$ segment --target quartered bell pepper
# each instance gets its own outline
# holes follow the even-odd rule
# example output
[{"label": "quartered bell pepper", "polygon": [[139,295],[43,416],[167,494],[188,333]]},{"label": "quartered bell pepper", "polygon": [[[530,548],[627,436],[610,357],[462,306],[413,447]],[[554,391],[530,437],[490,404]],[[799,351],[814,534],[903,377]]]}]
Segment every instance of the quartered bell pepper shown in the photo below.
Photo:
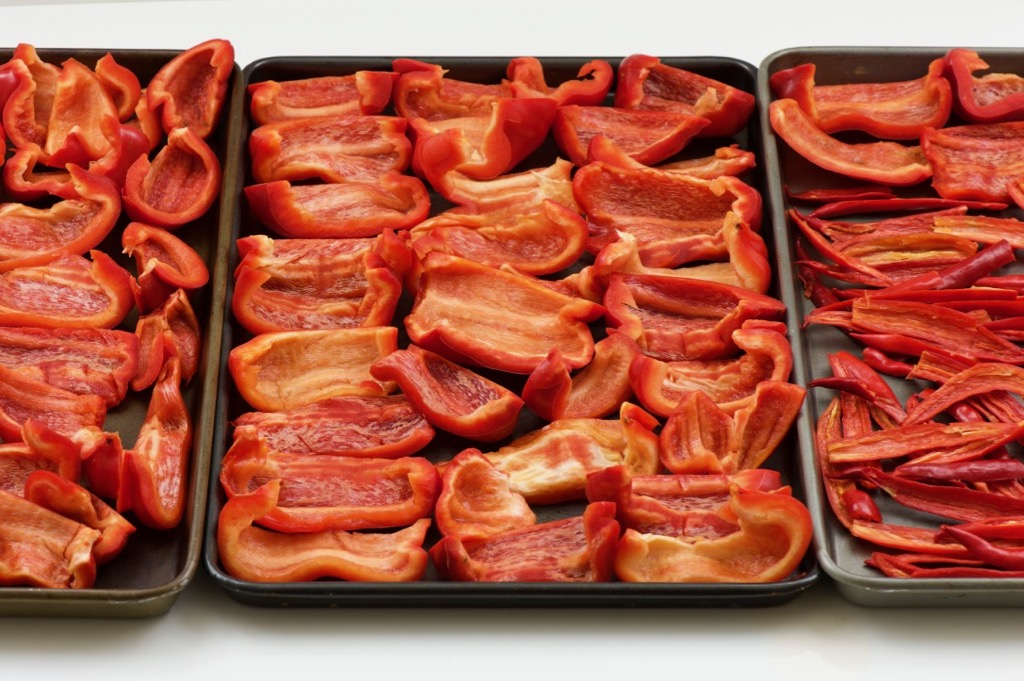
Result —
[{"label": "quartered bell pepper", "polygon": [[228,40],[212,39],[193,46],[174,57],[158,71],[146,87],[146,97],[148,108],[159,115],[165,133],[169,135],[176,130],[188,128],[201,139],[209,137],[216,127],[220,119],[220,113],[226,100],[228,86],[234,67],[234,48]]},{"label": "quartered bell pepper", "polygon": [[455,535],[464,538],[484,537],[529,527],[537,523],[536,515],[524,497],[513,489],[508,475],[498,470],[478,449],[471,448],[461,451],[445,464],[442,480],[442,486],[434,510],[435,525],[443,536]]},{"label": "quartered bell pepper", "polygon": [[933,170],[932,185],[941,197],[960,200],[1007,201],[1024,207],[1024,166],[1019,157],[1019,150],[1024,139],[1024,120],[1001,123],[965,125],[925,130],[921,136],[921,149]]},{"label": "quartered bell pepper", "polygon": [[395,72],[362,70],[351,74],[300,78],[281,81],[269,80],[250,84],[247,89],[250,96],[250,115],[258,125],[290,119],[353,114],[376,115],[381,114],[390,102],[392,90],[399,74]]},{"label": "quartered bell pepper", "polygon": [[1024,119],[1024,76],[1014,73],[1000,73],[990,72],[980,76],[974,74],[990,69],[989,65],[976,51],[966,48],[955,48],[948,51],[944,59],[944,74],[951,84],[955,96],[953,102],[956,113],[967,122],[982,124]]},{"label": "quartered bell pepper", "polygon": [[610,63],[604,60],[591,60],[580,67],[575,78],[569,79],[555,85],[549,85],[546,79],[543,65],[539,59],[532,57],[520,57],[510,60],[506,72],[511,94],[516,97],[549,97],[556,100],[559,106],[579,105],[594,106],[603,103],[611,88],[615,75]]},{"label": "quartered bell pepper", "polygon": [[188,293],[205,286],[209,280],[209,270],[204,259],[187,242],[165,229],[138,222],[131,222],[123,230],[121,240],[124,253],[133,258],[136,266],[136,278],[140,288],[140,311],[145,314],[161,306],[176,291],[180,289]]},{"label": "quartered bell pepper", "polygon": [[136,370],[131,382],[132,389],[140,392],[153,384],[171,357],[178,358],[182,380],[187,383],[198,369],[202,332],[194,311],[183,289],[176,289],[159,308],[140,315],[136,323],[135,334],[138,340],[139,356]]}]

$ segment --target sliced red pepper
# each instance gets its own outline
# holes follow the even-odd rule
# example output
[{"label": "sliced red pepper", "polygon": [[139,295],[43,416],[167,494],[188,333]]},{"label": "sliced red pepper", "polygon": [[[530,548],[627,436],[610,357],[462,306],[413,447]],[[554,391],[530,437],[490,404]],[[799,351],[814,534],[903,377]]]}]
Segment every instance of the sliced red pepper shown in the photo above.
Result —
[{"label": "sliced red pepper", "polygon": [[108,53],[95,62],[94,72],[115,105],[120,121],[125,122],[132,118],[142,94],[141,84],[138,77],[133,70],[119,63],[112,54]]},{"label": "sliced red pepper", "polygon": [[123,191],[124,209],[133,220],[172,229],[196,220],[209,210],[219,195],[222,181],[221,166],[216,154],[205,141],[189,128],[179,128],[170,133],[166,144],[151,162],[145,155],[139,157],[128,170]]},{"label": "sliced red pepper", "polygon": [[512,489],[509,476],[497,470],[485,455],[473,447],[460,452],[445,465],[441,489],[434,511],[434,516],[437,528],[444,536],[454,535],[464,538],[480,538],[529,527],[537,523],[537,517],[523,496]]},{"label": "sliced red pepper", "polygon": [[1018,395],[1024,394],[1024,369],[1016,365],[994,362],[977,362],[950,376],[939,388],[908,410],[906,424],[922,423],[934,417],[957,403],[977,396],[1004,391]]},{"label": "sliced red pepper", "polygon": [[378,253],[378,239],[273,239],[263,234],[241,238],[237,245],[241,261],[235,271],[235,282],[231,304],[235,318],[252,334],[305,329],[352,328],[359,326],[383,326],[391,323],[402,289],[401,280]]},{"label": "sliced red pepper", "polygon": [[42,148],[45,143],[47,127],[61,69],[40,59],[33,45],[22,43],[16,47],[9,63],[17,84],[7,99],[3,112],[3,125],[5,134],[15,148],[26,148],[34,145]]},{"label": "sliced red pepper", "polygon": [[930,61],[926,75],[912,80],[889,82],[850,83],[819,85],[815,83],[815,64],[808,63],[774,73],[769,79],[770,88],[777,98],[793,98],[822,131],[829,134],[850,130],[862,131],[882,139],[897,140],[916,140],[926,127],[942,127],[950,116],[953,104],[953,94],[949,83],[943,74],[943,58]]},{"label": "sliced red pepper", "polygon": [[819,167],[851,178],[897,186],[905,186],[918,184],[931,177],[933,169],[920,146],[908,146],[895,142],[883,141],[855,143],[845,143],[819,129],[793,98],[774,100],[769,106],[770,122],[774,131],[798,154],[808,161]]},{"label": "sliced red pepper", "polygon": [[993,244],[1003,240],[1007,241],[1013,248],[1024,248],[1024,222],[1014,218],[976,215],[957,215],[937,215],[933,221],[933,229],[942,233],[948,233],[972,239],[980,243]]},{"label": "sliced red pepper", "polygon": [[440,191],[465,213],[501,213],[527,206],[535,207],[541,205],[545,199],[551,199],[569,208],[578,209],[572,191],[571,177],[573,169],[572,162],[558,157],[551,165],[541,168],[503,174],[495,178],[484,180],[477,179],[458,173],[451,173],[445,176],[445,184]]},{"label": "sliced red pepper", "polygon": [[989,567],[981,560],[940,557],[930,554],[904,554],[894,555],[875,551],[864,563],[881,571],[885,576],[895,578],[930,579],[966,579],[1019,578],[1024,577],[1024,571],[1013,571]]},{"label": "sliced red pepper", "polygon": [[115,141],[109,136],[106,121],[119,122],[120,114],[106,87],[91,69],[75,59],[68,59],[63,63],[56,87],[48,121],[43,149],[47,162],[56,167],[62,167],[69,163],[83,166],[110,153]]},{"label": "sliced red pepper", "polygon": [[212,39],[193,46],[177,55],[165,64],[150,81],[146,89],[148,107],[159,114],[165,132],[169,135],[175,130],[189,128],[200,138],[208,138],[220,120],[220,112],[226,100],[227,89],[234,67],[234,48],[228,40]]},{"label": "sliced red pepper", "polygon": [[[741,149],[737,144],[717,148],[713,155],[661,163],[656,167],[661,171],[681,174],[709,180],[722,176],[739,176],[757,166],[754,152]],[[598,134],[591,140],[587,148],[587,162],[601,162],[624,168],[641,168],[645,166],[628,155],[610,138]]]},{"label": "sliced red pepper", "polygon": [[618,68],[618,81],[615,94],[615,106],[621,107],[676,111],[695,114],[712,121],[702,132],[702,136],[732,136],[744,129],[753,113],[755,102],[752,94],[688,70],[666,64],[656,57],[634,53],[623,59]]},{"label": "sliced red pepper", "polygon": [[279,533],[257,527],[252,524],[272,511],[276,505],[281,481],[271,480],[254,492],[232,498],[223,505],[218,519],[217,544],[220,561],[226,572],[238,579],[255,582],[305,582],[327,577],[352,581],[395,582],[418,580],[424,575],[429,559],[422,545],[431,520],[423,518],[407,528],[386,533],[330,531],[298,534]]},{"label": "sliced red pepper", "polygon": [[512,97],[549,97],[555,99],[559,106],[576,105],[593,106],[603,103],[611,88],[615,75],[610,63],[600,59],[587,62],[579,68],[576,78],[567,80],[555,86],[549,86],[546,81],[542,63],[535,57],[521,57],[510,60],[506,71]]},{"label": "sliced red pepper", "polygon": [[286,180],[247,185],[244,189],[248,204],[258,220],[280,236],[292,238],[353,238],[375,236],[387,229],[400,230],[412,228],[427,218],[430,210],[430,198],[422,181],[415,177],[392,172],[370,181],[358,182],[352,181],[315,184],[294,184]]},{"label": "sliced red pepper", "polygon": [[524,401],[513,392],[469,369],[446,359],[438,354],[411,344],[406,349],[396,350],[373,363],[370,368],[371,376],[382,381],[393,381],[433,426],[451,433],[483,442],[492,442],[508,436],[516,426]]},{"label": "sliced red pepper", "polygon": [[979,201],[968,201],[935,197],[897,197],[893,197],[873,199],[869,198],[844,200],[831,202],[815,208],[810,214],[813,218],[830,218],[840,216],[884,212],[913,211],[925,209],[960,209],[964,211],[969,209],[997,211],[1006,209],[1007,204],[1003,202]]},{"label": "sliced red pepper", "polygon": [[921,150],[934,172],[931,184],[941,197],[950,199],[1008,202],[1024,207],[1024,164],[1020,161],[1018,152],[1024,138],[1024,120],[1002,123],[978,124],[925,130],[921,136]]},{"label": "sliced red pepper", "polygon": [[31,474],[37,471],[46,471],[68,480],[78,480],[82,469],[82,464],[79,446],[67,437],[51,430],[42,422],[30,419],[22,425],[20,440],[0,443],[0,489],[16,495],[23,495],[26,481]]},{"label": "sliced red pepper", "polygon": [[319,453],[353,457],[395,458],[412,455],[433,440],[434,430],[406,396],[398,394],[381,397],[348,396],[325,399],[299,408],[275,412],[246,412],[232,422],[235,439],[247,432],[265,442],[274,451],[304,454]]},{"label": "sliced red pepper", "polygon": [[813,535],[810,513],[802,502],[790,495],[742,490],[732,494],[730,507],[736,518],[741,530],[720,538],[694,542],[661,535],[643,535],[632,529],[626,529],[616,551],[615,574],[620,580],[631,582],[744,582],[761,583],[782,581],[790,576],[804,557]]},{"label": "sliced red pepper", "polygon": [[1016,440],[1024,431],[1024,425],[998,423],[976,422],[947,424],[933,423],[921,423],[875,432],[859,437],[841,439],[829,443],[827,455],[832,462],[839,464],[857,463],[895,459],[908,459],[908,465],[912,466],[975,460],[1011,441]]},{"label": "sliced red pepper", "polygon": [[982,59],[976,51],[966,48],[955,48],[948,51],[944,59],[944,74],[951,84],[955,96],[953,102],[956,113],[968,122],[982,124],[1024,119],[1024,77],[1014,73],[988,73],[979,77],[974,74],[990,69],[990,65]]},{"label": "sliced red pepper", "polygon": [[[1012,480],[1024,477],[1024,462],[1010,457],[1000,459],[980,459],[935,463],[919,463],[915,461],[900,464],[894,468],[894,472],[902,476],[918,480],[940,481],[985,482]],[[1007,424],[997,424],[1002,426]]]},{"label": "sliced red pepper", "polygon": [[710,123],[708,119],[689,114],[666,111],[595,106],[568,105],[559,107],[552,126],[552,133],[561,151],[575,164],[582,166],[589,161],[589,148],[593,139],[601,137],[618,147],[622,153],[641,164],[654,165],[677,154]]},{"label": "sliced red pepper", "polygon": [[72,479],[68,479],[50,471],[37,471],[28,476],[24,486],[24,498],[100,532],[100,537],[93,547],[93,555],[97,565],[107,564],[119,555],[136,529],[129,521],[98,497]]},{"label": "sliced red pepper", "polygon": [[547,582],[603,582],[612,580],[611,561],[614,555],[614,546],[619,534],[619,523],[614,519],[615,505],[608,502],[595,502],[588,505],[581,516],[559,519],[485,537],[463,539],[457,535],[446,536],[430,549],[430,557],[440,573],[445,577],[457,581],[497,582],[522,581]]},{"label": "sliced red pepper", "polygon": [[392,61],[393,70],[400,74],[393,91],[393,103],[398,115],[409,118],[421,118],[432,121],[489,115],[491,105],[499,99],[511,97],[511,88],[507,81],[497,84],[483,84],[446,77],[447,71],[440,65],[407,58],[399,58]]},{"label": "sliced red pepper", "polygon": [[544,359],[551,348],[557,347],[570,367],[577,368],[587,364],[593,356],[593,338],[587,324],[604,312],[602,307],[590,301],[560,294],[528,277],[496,269],[453,256],[432,251],[423,261],[424,270],[412,311],[404,320],[411,341],[455,361],[467,360],[473,364],[514,373],[528,374]]},{"label": "sliced red pepper", "polygon": [[138,339],[139,361],[130,385],[134,390],[141,391],[153,384],[170,357],[179,359],[182,378],[187,384],[198,369],[201,339],[201,332],[198,321],[186,295],[182,289],[178,289],[168,297],[161,307],[140,316],[136,324],[135,334]]},{"label": "sliced red pepper", "polygon": [[11,586],[27,586],[53,588],[91,588],[96,579],[96,562],[92,549],[100,538],[100,532],[21,497],[0,490],[0,509],[5,521],[0,526],[0,540],[6,548],[0,558],[0,584]]},{"label": "sliced red pepper", "polygon": [[88,438],[90,433],[101,430],[106,416],[106,407],[103,399],[95,395],[80,395],[28,377],[16,370],[0,364],[0,437],[6,442],[16,442],[21,439],[24,425],[30,421],[37,421],[51,431],[79,443]]},{"label": "sliced red pepper", "polygon": [[348,115],[297,119],[262,125],[249,134],[249,144],[253,177],[258,184],[282,180],[296,181],[318,179],[328,182],[360,181],[370,183],[386,173],[401,172],[408,168],[412,155],[412,145],[406,134],[407,119],[391,116]]},{"label": "sliced red pepper", "polygon": [[125,253],[134,259],[140,291],[140,309],[143,314],[163,305],[173,292],[180,289],[189,292],[205,286],[209,279],[209,270],[203,258],[186,242],[165,229],[138,222],[131,222],[123,229],[121,241]]},{"label": "sliced red pepper", "polygon": [[279,411],[304,406],[326,398],[349,395],[364,396],[383,396],[393,391],[396,385],[391,381],[381,382],[374,379],[368,370],[373,362],[397,349],[397,327],[362,327],[350,329],[308,330],[261,334],[231,349],[229,356],[229,369],[240,394],[254,408],[261,411]]},{"label": "sliced red pepper", "polygon": [[228,498],[252,493],[269,480],[280,480],[279,498],[273,509],[257,520],[258,524],[269,529],[288,533],[356,530],[404,527],[430,515],[441,489],[441,478],[433,464],[421,457],[405,457],[390,459],[339,456],[319,453],[305,454],[278,452],[268,448],[265,442],[244,434],[235,439],[223,459],[219,473],[219,481]]},{"label": "sliced red pepper", "polygon": [[115,501],[120,487],[121,465],[124,449],[118,432],[102,432],[96,431],[91,434],[91,440],[87,446],[88,452],[84,454],[82,462],[82,477],[91,492],[104,499]]},{"label": "sliced red pepper", "polygon": [[259,125],[278,121],[329,115],[333,116],[354,114],[379,115],[390,102],[392,89],[399,75],[395,72],[362,70],[349,75],[313,77],[280,81],[269,80],[250,84],[247,89],[250,96],[250,116]]},{"label": "sliced red pepper", "polygon": [[791,201],[818,203],[829,205],[833,203],[874,201],[875,200],[887,200],[897,198],[891,186],[876,184],[867,184],[848,187],[813,188],[800,191],[794,191],[788,186],[783,187],[786,195]]},{"label": "sliced red pepper", "polygon": [[67,191],[71,181],[70,173],[67,169],[55,170],[48,169],[38,170],[43,151],[37,146],[30,146],[23,149],[17,149],[6,160],[3,167],[3,185],[12,198],[18,201],[27,202],[35,201],[49,195],[58,195]]}]

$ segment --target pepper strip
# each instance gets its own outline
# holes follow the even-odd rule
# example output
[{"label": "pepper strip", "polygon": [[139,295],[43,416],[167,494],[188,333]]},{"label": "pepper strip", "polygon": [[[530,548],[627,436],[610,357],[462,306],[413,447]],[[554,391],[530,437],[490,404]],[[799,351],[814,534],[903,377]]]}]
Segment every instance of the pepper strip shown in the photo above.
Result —
[{"label": "pepper strip", "polygon": [[968,122],[981,124],[1024,119],[1024,78],[1017,74],[1007,73],[989,73],[981,77],[975,76],[975,72],[989,69],[989,64],[983,60],[976,51],[965,48],[953,48],[944,57],[944,73],[952,85],[954,96],[953,105],[957,114]]}]

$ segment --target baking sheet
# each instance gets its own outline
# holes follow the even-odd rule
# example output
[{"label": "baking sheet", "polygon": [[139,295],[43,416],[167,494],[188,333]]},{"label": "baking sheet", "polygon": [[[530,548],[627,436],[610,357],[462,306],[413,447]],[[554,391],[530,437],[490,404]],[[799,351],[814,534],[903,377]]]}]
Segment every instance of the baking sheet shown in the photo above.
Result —
[{"label": "baking sheet", "polygon": [[[801,319],[815,307],[801,295],[801,287],[792,264],[794,260],[793,243],[799,230],[787,223],[785,212],[795,206],[785,197],[785,186],[795,193],[804,189],[858,184],[818,168],[796,154],[771,131],[766,111],[772,96],[767,80],[776,72],[809,62],[816,64],[815,83],[823,84],[899,81],[923,77],[931,61],[946,54],[951,47],[795,47],[770,54],[759,67],[757,92],[761,105],[765,163],[767,167],[769,208],[776,236],[781,271],[790,279],[783,285],[794,349],[794,380],[804,385],[813,379],[832,375],[826,356],[834,351],[847,350],[859,357],[862,346],[852,341],[839,329],[819,324],[800,330]],[[808,503],[814,517],[817,558],[822,570],[835,581],[838,591],[850,601],[861,605],[882,607],[917,606],[1024,606],[1024,579],[891,579],[863,564],[873,546],[853,537],[835,518],[824,494],[812,444],[814,424],[834,394],[832,390],[811,389],[797,425],[801,450],[802,468]],[[1024,50],[976,48],[993,72],[1020,73],[1024,70]],[[886,521],[935,527],[936,518],[878,499]],[[900,194],[936,196],[928,182]],[[901,400],[908,396],[906,381],[890,381]],[[1021,210],[1012,207],[1001,214],[1021,219],[1024,215]],[[957,125],[955,114],[947,125]]]},{"label": "baking sheet", "polygon": [[[222,347],[221,376],[212,465],[214,483],[210,490],[204,564],[216,582],[234,598],[247,604],[263,606],[562,606],[566,607],[739,606],[770,605],[785,602],[813,584],[820,575],[811,551],[795,573],[785,581],[772,584],[642,584],[465,583],[440,580],[431,565],[424,579],[413,583],[361,583],[323,580],[308,583],[262,584],[234,579],[220,567],[216,541],[216,522],[225,498],[215,477],[231,439],[230,421],[251,408],[241,399],[226,368],[229,350],[251,337],[229,314],[225,319]],[[270,57],[250,64],[243,72],[244,85],[269,80],[287,80],[328,75],[345,75],[360,70],[392,70],[391,58]],[[231,120],[239,154],[235,187],[229,189],[233,196],[233,240],[263,230],[246,206],[242,187],[252,183],[247,141],[252,128],[246,96],[234,102]],[[687,58],[663,58],[664,63],[685,68],[753,93],[756,86],[756,68],[734,58]],[[476,58],[414,57],[425,62],[442,64],[450,78],[494,84],[504,77],[509,57]],[[759,120],[755,112],[746,130],[732,140],[695,141],[683,154],[700,157],[729,142],[760,154]],[[541,58],[549,84],[577,77],[579,67],[597,57]],[[470,443],[438,431],[437,438],[421,454],[436,462],[445,461]],[[780,469],[799,495],[799,478],[793,468],[796,447],[791,437],[765,465]],[[548,166],[559,153],[550,137],[547,143],[514,171]],[[539,522],[580,513],[583,504],[562,504],[535,508]],[[518,436],[545,424],[524,409],[516,430],[505,440],[493,444],[490,452]],[[524,377],[485,374],[519,393]],[[760,166],[749,179],[759,190],[765,186]],[[432,195],[432,215],[444,209],[445,202]],[[412,301],[405,295],[396,315],[407,313]],[[398,315],[399,348],[408,342]],[[439,538],[433,529],[424,544],[429,547]],[[622,58],[604,58],[616,67]],[[237,265],[237,253],[231,252],[231,267]]]},{"label": "baking sheet", "polygon": [[[147,617],[165,613],[194,576],[200,564],[219,373],[220,350],[231,206],[220,200],[201,218],[174,231],[176,236],[183,238],[202,256],[210,271],[210,282],[190,299],[203,333],[198,371],[182,392],[193,421],[193,444],[189,467],[185,517],[177,529],[157,532],[139,525],[119,557],[99,568],[93,589],[57,590],[28,587],[0,587],[0,615],[111,617]],[[109,51],[118,63],[133,70],[144,87],[156,72],[180,51],[153,50],[49,49],[36,45],[41,60],[58,65],[71,57],[91,67]],[[124,402],[109,411],[104,429],[119,432],[125,448],[130,448],[145,417],[151,390],[136,393],[130,390]],[[219,128],[207,140],[222,164],[224,186],[234,186],[234,165],[225,161],[235,155],[233,138],[229,135],[226,114],[241,85],[241,70],[234,67]],[[123,215],[99,248],[134,273],[134,262],[122,253],[121,232],[130,220]],[[138,312],[134,310],[118,328],[134,332]],[[13,49],[0,51],[1,61],[10,59]]]}]

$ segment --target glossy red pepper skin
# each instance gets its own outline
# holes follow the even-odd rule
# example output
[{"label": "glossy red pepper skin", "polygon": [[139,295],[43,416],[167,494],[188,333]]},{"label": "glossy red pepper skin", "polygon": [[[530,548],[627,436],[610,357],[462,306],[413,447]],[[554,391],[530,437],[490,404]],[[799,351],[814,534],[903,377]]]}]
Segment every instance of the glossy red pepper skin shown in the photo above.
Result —
[{"label": "glossy red pepper skin", "polygon": [[1021,179],[1024,168],[1016,154],[1024,134],[1024,121],[1012,121],[1003,123],[979,124],[925,130],[921,136],[921,148],[934,173],[931,184],[941,197],[958,200],[1007,201],[1020,206],[1024,205],[1024,190]]},{"label": "glossy red pepper skin", "polygon": [[212,133],[220,119],[220,113],[226,99],[227,89],[234,67],[234,48],[228,40],[212,39],[193,46],[174,57],[157,72],[146,87],[146,97],[148,108],[159,115],[165,133],[169,135],[175,130],[190,128],[197,137],[205,139]]},{"label": "glossy red pepper skin", "polygon": [[46,471],[68,480],[78,480],[82,469],[81,447],[67,437],[52,430],[40,421],[29,419],[22,426],[19,440],[6,441],[0,445],[0,489],[13,494],[23,495],[26,481],[31,474],[37,471]]},{"label": "glossy red pepper skin", "polygon": [[445,464],[441,489],[434,510],[435,525],[443,536],[457,536],[463,538],[485,537],[533,526],[537,521],[536,515],[523,496],[512,489],[509,476],[496,469],[490,461],[478,449],[470,448],[462,451]]},{"label": "glossy red pepper skin", "polygon": [[490,114],[491,107],[498,99],[511,97],[511,89],[508,81],[497,84],[483,84],[446,77],[446,70],[440,65],[407,58],[399,58],[392,61],[393,70],[399,74],[392,95],[394,106],[399,116],[436,121],[467,117],[485,116]]},{"label": "glossy red pepper skin", "polygon": [[265,528],[290,533],[340,530],[344,531],[404,527],[430,515],[441,489],[441,478],[433,464],[421,457],[405,457],[386,459],[340,456],[318,453],[310,454],[284,453],[271,450],[261,441],[248,435],[236,437],[222,462],[219,474],[221,486],[228,498],[251,493],[271,479],[280,480],[279,496],[275,508],[257,520]]},{"label": "glossy red pepper skin", "polygon": [[60,68],[41,59],[33,46],[22,42],[15,49],[9,64],[16,83],[7,98],[3,113],[4,132],[11,144],[18,149],[35,145],[42,149],[46,139],[46,129],[60,74]]},{"label": "glossy red pepper skin", "polygon": [[162,306],[174,291],[181,289],[187,293],[205,286],[209,280],[209,271],[204,259],[186,242],[165,229],[138,222],[131,222],[124,229],[121,240],[124,252],[133,258],[136,268],[136,275],[140,290],[140,312],[146,313]]},{"label": "glossy red pepper skin", "polygon": [[278,81],[269,80],[250,84],[247,89],[250,96],[250,117],[259,125],[278,121],[319,116],[359,114],[364,115],[379,115],[391,101],[391,93],[399,74],[394,72],[361,70],[349,75],[315,77]]},{"label": "glossy red pepper skin", "polygon": [[944,74],[951,84],[955,96],[953,102],[956,113],[967,122],[982,124],[1024,119],[1024,78],[1020,74],[991,72],[979,77],[975,73],[990,69],[989,65],[976,51],[966,48],[954,48],[947,52],[944,59]]},{"label": "glossy red pepper skin", "polygon": [[370,373],[380,381],[393,381],[434,427],[461,436],[484,442],[493,442],[508,436],[516,426],[523,401],[519,396],[497,383],[486,378],[435,353],[412,344],[406,348],[397,350],[376,361],[370,368]]},{"label": "glossy red pepper skin", "polygon": [[111,53],[107,53],[96,61],[93,69],[100,82],[113,102],[121,122],[126,122],[134,116],[136,108],[142,95],[141,83],[135,72],[119,63]]},{"label": "glossy red pepper skin", "polygon": [[160,307],[139,316],[134,333],[138,340],[139,358],[131,383],[132,390],[142,391],[154,383],[170,357],[178,358],[183,381],[188,382],[197,371],[201,341],[200,326],[186,294],[182,289],[177,289]]},{"label": "glossy red pepper skin", "polygon": [[579,67],[576,79],[569,79],[556,85],[548,85],[545,77],[542,63],[534,57],[519,57],[510,60],[507,69],[507,78],[512,95],[516,97],[551,97],[561,106],[577,105],[594,106],[603,103],[611,89],[615,74],[611,64],[604,60],[592,60]]},{"label": "glossy red pepper skin", "polygon": [[662,62],[659,58],[641,54],[634,54],[623,59],[618,68],[615,95],[615,107],[678,111],[694,114],[708,119],[712,122],[700,133],[705,136],[733,136],[744,128],[752,115],[756,103],[752,94],[718,81]]},{"label": "glossy red pepper skin", "polygon": [[416,581],[424,575],[429,559],[422,546],[431,520],[423,519],[404,529],[386,533],[331,531],[312,533],[279,533],[257,527],[254,523],[273,510],[277,503],[280,481],[270,480],[254,492],[232,498],[222,507],[218,518],[217,537],[218,554],[224,569],[236,579],[264,583],[304,582],[326,577],[355,581],[386,582]]}]

